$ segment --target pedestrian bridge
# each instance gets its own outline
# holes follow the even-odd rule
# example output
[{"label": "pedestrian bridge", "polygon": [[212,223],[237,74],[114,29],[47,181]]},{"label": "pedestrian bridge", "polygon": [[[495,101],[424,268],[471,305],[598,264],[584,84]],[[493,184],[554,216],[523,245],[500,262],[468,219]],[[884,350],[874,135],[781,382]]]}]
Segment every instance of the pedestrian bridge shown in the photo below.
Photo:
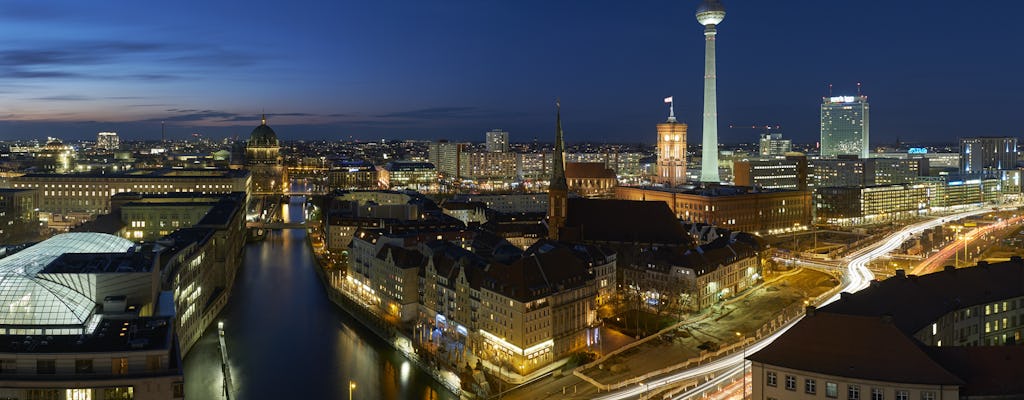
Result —
[{"label": "pedestrian bridge", "polygon": [[306,229],[309,225],[304,222],[264,222],[255,221],[251,222],[246,222],[246,228],[267,229],[271,230],[280,229]]}]

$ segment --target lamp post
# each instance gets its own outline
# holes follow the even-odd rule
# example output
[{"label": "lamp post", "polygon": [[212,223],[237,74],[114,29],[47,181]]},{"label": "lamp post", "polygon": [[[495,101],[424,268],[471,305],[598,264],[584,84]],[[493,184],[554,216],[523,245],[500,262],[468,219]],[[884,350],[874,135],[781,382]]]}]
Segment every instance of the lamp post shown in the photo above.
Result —
[{"label": "lamp post", "polygon": [[356,383],[355,382],[350,380],[349,383],[349,400],[352,400],[353,396],[353,391],[356,387]]},{"label": "lamp post", "polygon": [[642,392],[640,398],[640,400],[646,399],[647,391],[649,387],[649,385],[648,384],[643,382],[639,382],[638,384],[642,389],[643,387]]}]

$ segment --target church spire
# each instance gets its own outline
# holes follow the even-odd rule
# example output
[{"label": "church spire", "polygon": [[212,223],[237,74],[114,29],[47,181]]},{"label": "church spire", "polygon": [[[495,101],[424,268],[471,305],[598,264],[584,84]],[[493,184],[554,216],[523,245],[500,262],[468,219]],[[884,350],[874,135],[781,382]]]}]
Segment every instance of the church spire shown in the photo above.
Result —
[{"label": "church spire", "polygon": [[565,174],[564,147],[564,140],[560,117],[560,101],[556,100],[556,139],[554,149],[552,165],[552,174],[550,184],[550,189],[568,190]]},{"label": "church spire", "polygon": [[564,153],[564,140],[560,117],[560,102],[556,101],[556,138],[552,162],[552,173],[548,193],[548,238],[552,240],[559,240],[561,231],[564,226],[567,219],[568,195],[568,187],[565,174]]}]

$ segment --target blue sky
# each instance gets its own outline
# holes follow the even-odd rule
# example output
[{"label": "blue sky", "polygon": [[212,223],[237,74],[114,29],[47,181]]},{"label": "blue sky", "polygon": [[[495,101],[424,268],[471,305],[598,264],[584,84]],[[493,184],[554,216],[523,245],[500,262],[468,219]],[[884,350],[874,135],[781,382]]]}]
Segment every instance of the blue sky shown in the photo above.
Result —
[{"label": "blue sky", "polygon": [[[514,141],[550,140],[554,98],[561,97],[567,140],[654,141],[654,125],[666,117],[662,97],[675,96],[677,114],[690,125],[690,142],[699,142],[704,36],[692,13],[698,1],[358,1],[252,1],[102,2],[5,0],[0,5],[0,92],[0,138],[91,137],[99,130],[117,130],[127,139],[159,138],[160,121],[166,121],[169,136],[183,138],[196,131],[213,137],[246,136],[264,110],[281,138],[375,139],[395,138],[480,140],[487,129],[506,128]],[[834,82],[836,94],[853,92],[859,80],[872,103],[871,130],[873,144],[905,140],[949,140],[968,135],[1019,135],[1020,125],[1024,26],[1017,21],[1024,5],[1008,0],[986,2],[984,9],[964,9],[972,3],[945,1],[871,1],[865,2],[725,0],[728,16],[718,30],[720,140],[727,143],[754,139],[754,131],[728,129],[728,124],[781,124],[786,135],[800,141],[814,141],[818,133],[818,107],[826,82]]]}]

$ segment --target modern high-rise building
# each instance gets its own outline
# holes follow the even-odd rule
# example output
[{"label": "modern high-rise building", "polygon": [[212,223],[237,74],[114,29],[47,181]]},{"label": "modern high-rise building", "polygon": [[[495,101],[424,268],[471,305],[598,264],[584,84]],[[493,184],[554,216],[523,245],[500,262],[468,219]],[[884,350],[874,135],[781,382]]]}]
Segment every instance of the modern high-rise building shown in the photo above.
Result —
[{"label": "modern high-rise building", "polygon": [[[657,182],[672,186],[676,186],[686,182],[687,124],[678,122],[674,116],[674,109],[666,121],[657,125],[658,144],[657,163]],[[666,99],[671,105],[671,97]]]},{"label": "modern high-rise building", "polygon": [[792,141],[789,139],[783,139],[782,133],[777,131],[777,129],[773,131],[771,126],[765,127],[765,133],[761,134],[759,145],[759,153],[762,157],[783,156],[792,151]]},{"label": "modern high-rise building", "polygon": [[117,150],[119,147],[119,138],[116,132],[98,132],[97,139],[96,148],[104,150]]},{"label": "modern high-rise building", "polygon": [[697,21],[705,27],[705,60],[703,125],[702,129],[703,141],[701,171],[701,182],[720,182],[718,167],[717,108],[715,45],[716,26],[722,22],[726,14],[724,7],[719,0],[704,0],[698,8],[696,14]]},{"label": "modern high-rise building", "polygon": [[861,158],[868,158],[869,148],[869,107],[867,96],[859,95],[855,96],[845,96],[825,97],[821,106],[821,122],[820,153],[823,158],[833,158],[839,155],[855,155]]},{"label": "modern high-rise building", "polygon": [[1018,158],[1016,137],[971,137],[960,139],[960,169],[962,173],[971,174],[1016,168]]},{"label": "modern high-rise building", "polygon": [[486,152],[509,152],[509,136],[508,132],[500,129],[494,129],[486,132]]}]

